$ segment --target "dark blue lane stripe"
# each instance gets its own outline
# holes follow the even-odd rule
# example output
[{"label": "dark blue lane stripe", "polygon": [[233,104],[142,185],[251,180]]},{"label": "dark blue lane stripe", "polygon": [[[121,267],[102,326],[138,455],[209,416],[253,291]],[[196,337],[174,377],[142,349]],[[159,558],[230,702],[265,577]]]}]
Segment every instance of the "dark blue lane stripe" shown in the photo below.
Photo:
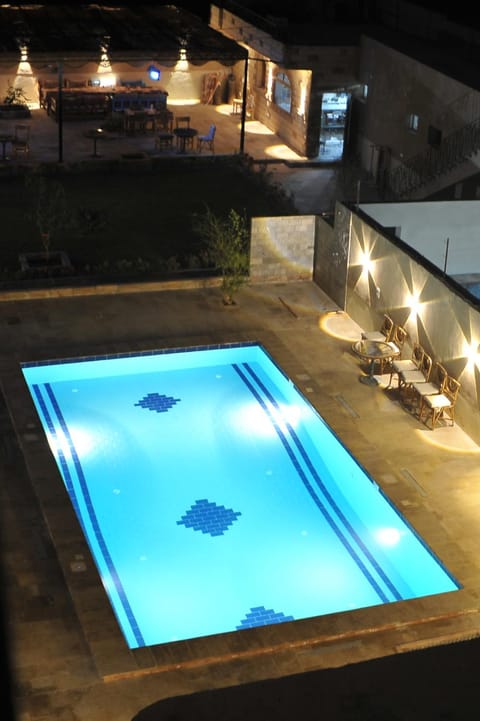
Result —
[{"label": "dark blue lane stripe", "polygon": [[[60,426],[68,442],[73,461],[78,478],[84,502],[86,506],[90,522],[101,552],[126,616],[129,622],[136,641],[139,646],[145,646],[145,642],[134,615],[121,581],[114,564],[102,533],[89,492],[88,485],[81,464],[68,428],[53,390],[50,384],[46,382],[45,388]],[[50,419],[48,427],[56,439],[56,434],[53,424]],[[78,501],[75,498],[74,506],[80,520]],[[83,523],[81,523],[83,532],[88,540]],[[42,400],[42,412],[47,410]],[[74,490],[70,481],[69,493]],[[62,472],[64,467],[62,464]]]},{"label": "dark blue lane stripe", "polygon": [[[286,425],[292,438],[309,470],[319,487],[327,499],[330,505],[335,511],[342,522],[377,572],[396,599],[400,601],[403,597],[392,581],[363,541],[352,525],[348,520],[330,493],[318,473],[291,424],[286,421]],[[273,405],[279,410],[278,402],[266,387],[248,363],[243,363],[244,366]]]},{"label": "dark blue lane stripe", "polygon": [[[83,521],[69,468],[62,449],[57,445],[57,450],[62,473],[65,483],[72,505],[81,525],[84,535],[88,537]],[[57,440],[56,430],[38,384],[33,384],[32,388],[41,410],[46,424],[51,437]]]},{"label": "dark blue lane stripe", "polygon": [[[293,450],[290,446],[288,439],[283,432],[269,410],[264,399],[237,364],[232,364],[232,366],[269,417],[275,430],[306,489],[314,502],[332,529],[351,557],[379,597],[385,603],[391,602],[385,593],[357,553],[346,536],[338,526],[325,505],[319,498],[298,461]],[[247,372],[254,377],[259,386],[263,387],[261,383],[247,364],[242,364]],[[278,408],[278,404],[264,388],[265,396]],[[322,485],[318,475],[314,470],[314,478]],[[301,453],[303,460],[307,455],[302,447]],[[289,431],[293,429],[287,425]],[[308,467],[311,471],[311,462]]]}]

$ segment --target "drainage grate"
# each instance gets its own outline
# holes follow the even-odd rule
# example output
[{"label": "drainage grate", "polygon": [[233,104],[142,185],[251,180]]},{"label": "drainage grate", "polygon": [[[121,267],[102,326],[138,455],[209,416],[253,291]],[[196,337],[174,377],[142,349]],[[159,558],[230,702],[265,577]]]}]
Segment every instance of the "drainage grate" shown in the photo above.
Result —
[{"label": "drainage grate", "polygon": [[359,414],[354,410],[342,395],[339,394],[334,396],[335,400],[354,418],[359,418]]},{"label": "drainage grate", "polygon": [[418,482],[408,469],[404,468],[399,470],[400,472],[407,482],[412,486],[423,496],[427,496],[427,492],[425,490]]}]

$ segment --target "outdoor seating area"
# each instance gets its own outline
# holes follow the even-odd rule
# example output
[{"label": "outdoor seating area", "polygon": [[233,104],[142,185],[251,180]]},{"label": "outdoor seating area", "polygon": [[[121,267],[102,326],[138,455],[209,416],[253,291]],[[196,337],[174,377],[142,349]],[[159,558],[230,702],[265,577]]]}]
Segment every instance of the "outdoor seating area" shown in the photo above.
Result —
[{"label": "outdoor seating area", "polygon": [[[102,117],[112,112],[123,112],[127,110],[162,110],[166,109],[168,93],[164,90],[147,87],[120,85],[113,87],[106,87],[90,85],[85,81],[73,81],[65,79],[61,94],[62,116],[64,120],[75,119],[86,119],[92,117]],[[59,112],[58,106],[59,98],[58,82],[39,79],[39,106],[46,111],[47,115],[57,119]]]},{"label": "outdoor seating area", "polygon": [[380,385],[374,374],[374,368],[377,363],[380,376],[387,370],[389,378],[385,389],[395,389],[402,405],[433,431],[442,419],[454,426],[455,407],[461,386],[460,382],[448,373],[442,364],[432,358],[418,341],[413,342],[410,358],[402,358],[401,354],[407,339],[407,333],[403,327],[395,324],[389,315],[385,314],[381,329],[362,332],[361,340],[354,343],[351,348],[360,358],[369,362],[369,374],[360,377],[360,381],[368,385]]}]

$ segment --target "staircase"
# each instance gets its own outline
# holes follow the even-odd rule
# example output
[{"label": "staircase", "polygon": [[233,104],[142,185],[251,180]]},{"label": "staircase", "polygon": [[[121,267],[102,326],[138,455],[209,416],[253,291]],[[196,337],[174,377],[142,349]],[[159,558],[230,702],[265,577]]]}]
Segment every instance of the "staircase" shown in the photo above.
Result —
[{"label": "staircase", "polygon": [[398,198],[404,198],[443,175],[453,170],[471,157],[480,150],[480,118],[453,132],[444,139],[438,147],[429,147],[426,152],[418,154],[385,174],[385,190]]},{"label": "staircase", "polygon": [[446,107],[442,115],[438,120],[439,127],[445,128],[458,123],[458,118],[468,119],[463,126],[455,129],[449,133],[443,138],[438,146],[431,146],[424,152],[418,154],[385,172],[384,185],[386,193],[396,198],[406,198],[428,184],[457,168],[480,150],[480,94],[476,92],[468,92]]}]

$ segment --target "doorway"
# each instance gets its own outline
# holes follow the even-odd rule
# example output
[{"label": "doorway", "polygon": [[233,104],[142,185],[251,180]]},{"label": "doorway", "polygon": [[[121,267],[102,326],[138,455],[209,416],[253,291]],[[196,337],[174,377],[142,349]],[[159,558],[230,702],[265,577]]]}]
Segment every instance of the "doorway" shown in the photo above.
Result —
[{"label": "doorway", "polygon": [[325,92],[322,97],[321,116],[321,122],[318,159],[324,162],[340,162],[343,157],[349,103],[350,101],[350,94],[346,92]]}]

